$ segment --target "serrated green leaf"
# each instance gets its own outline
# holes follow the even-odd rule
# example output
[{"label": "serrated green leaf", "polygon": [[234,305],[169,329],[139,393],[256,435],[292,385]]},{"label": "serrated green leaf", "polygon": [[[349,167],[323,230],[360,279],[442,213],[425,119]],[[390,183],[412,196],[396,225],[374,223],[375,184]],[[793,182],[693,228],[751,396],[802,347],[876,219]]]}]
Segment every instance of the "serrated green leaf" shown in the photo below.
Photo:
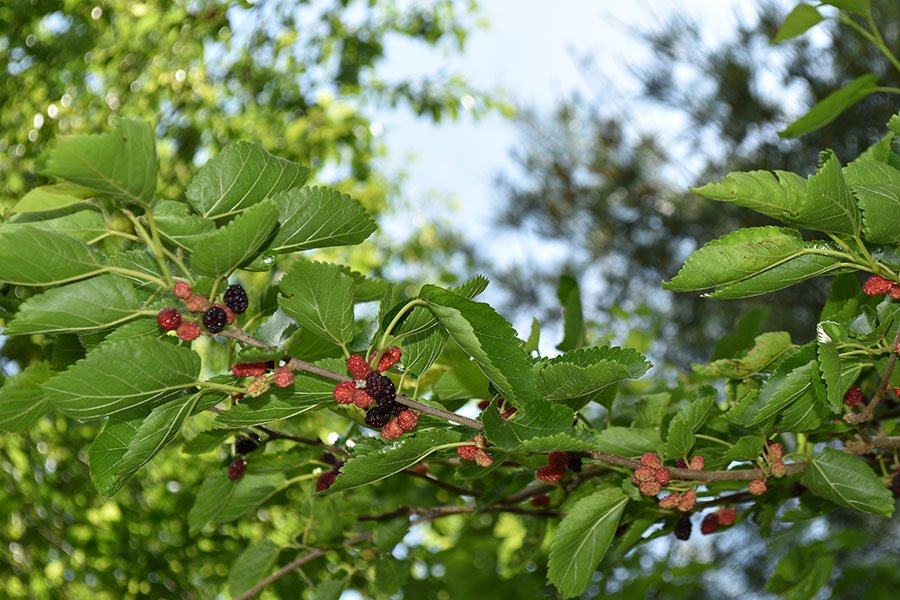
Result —
[{"label": "serrated green leaf", "polygon": [[91,478],[101,495],[110,496],[116,493],[130,477],[177,436],[185,420],[197,404],[198,396],[193,398],[180,398],[159,406],[150,411],[140,411],[137,416],[129,418],[114,417],[105,423],[104,427],[89,448]]},{"label": "serrated green leaf", "polygon": [[349,343],[354,338],[355,326],[353,307],[353,280],[336,265],[325,263],[304,261],[295,263],[284,276],[278,286],[282,293],[278,298],[278,304],[283,311],[303,327],[326,339],[333,341],[337,346]]},{"label": "serrated green leaf", "polygon": [[216,276],[225,275],[248,261],[265,242],[277,225],[277,208],[270,202],[266,201],[253,205],[225,226],[201,237],[192,242],[191,253],[191,266],[197,271],[205,275]]},{"label": "serrated green leaf", "polygon": [[275,196],[271,199],[279,211],[279,227],[272,241],[267,247],[267,251],[275,253],[283,253],[335,246],[360,244],[376,230],[376,224],[360,203],[349,196],[330,188],[312,187],[288,190]]},{"label": "serrated green leaf", "polygon": [[900,213],[900,170],[883,162],[872,160],[857,159],[845,167],[845,178],[862,211],[863,227],[863,235],[869,241],[875,243],[895,244],[900,243],[900,232],[895,225],[895,215]]},{"label": "serrated green leaf", "polygon": [[644,395],[637,399],[635,406],[635,413],[632,425],[640,428],[647,427],[651,428],[660,426],[666,416],[671,398],[671,394],[667,392],[651,394]]},{"label": "serrated green leaf", "polygon": [[252,462],[242,477],[236,481],[230,480],[225,469],[221,469],[206,477],[199,490],[194,504],[188,514],[189,535],[196,536],[208,522],[224,523],[237,519],[255,508],[282,489],[285,482],[284,473],[252,473]]},{"label": "serrated green leaf", "polygon": [[772,40],[772,44],[776,44],[801,35],[824,19],[815,7],[801,3],[796,6],[788,15]]},{"label": "serrated green leaf", "polygon": [[729,173],[721,182],[708,184],[695,188],[691,188],[692,192],[703,198],[728,202],[757,211],[763,214],[791,224],[798,213],[806,194],[806,181],[798,175],[784,171],[750,171]]},{"label": "serrated green leaf", "polygon": [[847,109],[876,91],[879,76],[871,73],[860,76],[842,88],[832,93],[816,104],[804,115],[779,133],[782,138],[794,138],[819,129],[830,123]]},{"label": "serrated green leaf", "polygon": [[37,187],[31,190],[16,203],[10,211],[17,213],[42,213],[50,211],[54,211],[79,204],[83,200],[91,195],[90,191],[82,187],[68,183],[61,183]]},{"label": "serrated green leaf", "polygon": [[834,250],[829,245],[817,242],[809,242],[804,244],[806,254],[797,256],[760,273],[733,284],[718,288],[715,292],[710,293],[706,296],[713,299],[735,299],[746,298],[776,291],[817,276],[835,275],[853,271],[844,265],[839,257],[817,254],[817,250]]},{"label": "serrated green leaf", "polygon": [[430,430],[406,437],[372,452],[357,456],[345,462],[334,484],[329,488],[328,493],[336,492],[371,484],[391,476],[419,462],[438,450],[440,446],[462,441],[462,434],[449,430]]},{"label": "serrated green leaf", "polygon": [[87,356],[62,373],[44,383],[43,388],[49,400],[65,414],[83,420],[113,415],[134,408],[155,406],[185,389],[195,385],[200,368],[200,356],[191,350],[148,337],[142,337],[129,340],[104,343],[90,351]]},{"label": "serrated green leaf", "polygon": [[647,452],[658,452],[662,444],[658,429],[651,428],[608,427],[599,432],[596,450],[628,457],[635,457]]},{"label": "serrated green leaf", "polygon": [[470,361],[458,365],[443,373],[433,386],[433,390],[442,402],[454,400],[466,400],[474,398],[489,398],[488,386],[489,382],[476,364]]},{"label": "serrated green leaf", "polygon": [[551,543],[548,562],[548,580],[558,588],[564,598],[569,598],[580,595],[587,589],[601,560],[606,553],[615,533],[628,500],[620,491],[606,488],[578,501],[567,513],[555,534]]},{"label": "serrated green leaf", "polygon": [[96,259],[89,246],[79,239],[50,230],[43,230],[34,225],[11,226],[0,227],[0,282],[22,285],[32,285],[49,286],[76,280],[102,272],[103,268]]},{"label": "serrated green leaf", "polygon": [[215,222],[211,220],[192,213],[188,205],[182,202],[170,201],[158,201],[153,208],[153,218],[161,234],[171,242],[187,249],[191,249],[199,239],[216,230]]},{"label": "serrated green leaf", "polygon": [[755,338],[753,347],[741,358],[716,360],[706,365],[692,365],[693,371],[699,375],[737,379],[743,379],[764,369],[776,360],[792,346],[790,334],[786,332],[768,332],[760,335]]},{"label": "serrated green leaf", "polygon": [[550,436],[532,438],[524,441],[520,449],[526,451],[540,453],[556,451],[590,451],[599,449],[606,443],[599,433],[594,431],[570,429]]},{"label": "serrated green leaf", "polygon": [[777,414],[792,404],[801,400],[804,396],[812,394],[811,372],[814,362],[808,362],[785,373],[777,371],[761,388],[759,397],[760,409],[752,419],[752,424],[758,424]]},{"label": "serrated green leaf", "polygon": [[273,156],[257,144],[241,141],[229,145],[218,155],[209,160],[200,170],[185,191],[188,201],[201,216],[214,219],[239,212],[250,207],[279,192],[301,186],[309,176],[309,170],[293,162]]},{"label": "serrated green leaf", "polygon": [[696,291],[730,285],[763,272],[807,252],[797,230],[770,226],[740,229],[710,242],[691,254],[678,274],[669,281],[663,283],[663,288],[675,291]]},{"label": "serrated green leaf", "polygon": [[537,376],[539,388],[545,399],[555,401],[576,399],[593,400],[608,387],[625,379],[637,379],[644,375],[651,365],[642,354],[630,348],[608,347],[594,347],[575,350],[554,358],[537,362],[534,367]]},{"label": "serrated green leaf", "polygon": [[813,494],[847,508],[883,517],[890,517],[894,510],[894,502],[890,491],[866,463],[858,458],[834,449],[826,448],[818,455],[810,459],[801,480]]},{"label": "serrated green leaf", "polygon": [[756,459],[762,452],[765,440],[762,436],[754,435],[745,435],[740,438],[729,448],[724,453],[723,458],[727,464],[733,461],[751,461]]},{"label": "serrated green leaf", "polygon": [[436,329],[427,335],[404,338],[401,344],[404,367],[415,376],[421,376],[441,355],[448,339],[447,331]]},{"label": "serrated green leaf", "polygon": [[243,427],[287,419],[316,410],[333,406],[334,400],[332,393],[335,384],[314,376],[298,374],[292,387],[274,390],[258,398],[245,399],[228,410],[219,414],[214,424],[225,427]]},{"label": "serrated green leaf", "polygon": [[557,347],[558,350],[566,352],[580,347],[584,344],[583,317],[579,286],[577,280],[569,275],[561,275],[557,287],[557,297],[563,309],[564,323],[564,338]]},{"label": "serrated green leaf", "polygon": [[270,574],[275,566],[279,550],[278,546],[270,540],[262,540],[247,547],[238,557],[228,573],[228,587],[232,596],[236,597],[245,592]]},{"label": "serrated green leaf", "polygon": [[713,406],[716,398],[716,390],[707,386],[701,390],[700,397],[692,401],[677,413],[670,423],[666,441],[666,458],[671,459],[687,457],[695,442],[694,433],[700,429],[706,421]]},{"label": "serrated green leaf", "polygon": [[0,429],[7,431],[18,432],[25,432],[41,417],[52,408],[40,385],[54,374],[47,362],[39,362],[31,364],[22,371],[5,381],[0,389]]},{"label": "serrated green leaf", "polygon": [[58,138],[55,147],[38,158],[37,170],[44,176],[59,177],[79,185],[128,202],[148,203],[152,199],[156,189],[158,166],[155,131],[148,122],[119,117],[116,126],[116,132],[96,135],[77,135]]},{"label": "serrated green leaf", "polygon": [[43,213],[20,213],[15,215],[6,223],[0,229],[2,231],[25,227],[30,229],[35,227],[45,231],[51,231],[69,236],[85,242],[92,240],[104,234],[108,231],[105,219],[101,212],[93,206],[80,205]]},{"label": "serrated green leaf", "polygon": [[855,235],[860,231],[861,219],[859,211],[843,176],[840,163],[833,151],[824,151],[820,160],[821,165],[815,174],[809,178],[807,185],[807,193],[797,216],[798,223],[817,230]]},{"label": "serrated green leaf", "polygon": [[142,307],[134,288],[126,279],[113,275],[104,275],[86,280],[51,289],[41,294],[31,297],[20,305],[18,312],[3,332],[7,335],[46,333],[81,332],[113,327],[138,317]]}]

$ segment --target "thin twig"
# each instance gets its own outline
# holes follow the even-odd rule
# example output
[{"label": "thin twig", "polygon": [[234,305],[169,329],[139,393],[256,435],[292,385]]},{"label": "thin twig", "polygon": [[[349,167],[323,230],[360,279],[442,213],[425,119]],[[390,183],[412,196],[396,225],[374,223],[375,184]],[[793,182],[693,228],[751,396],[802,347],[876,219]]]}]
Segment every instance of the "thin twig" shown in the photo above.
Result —
[{"label": "thin twig", "polygon": [[411,468],[401,471],[406,475],[421,479],[435,486],[456,494],[463,496],[478,497],[482,495],[482,491],[460,486],[440,479],[432,475],[425,473],[419,473]]},{"label": "thin twig", "polygon": [[849,413],[844,416],[844,420],[849,423],[856,424],[866,422],[872,419],[879,404],[887,392],[890,388],[890,379],[898,357],[898,349],[900,349],[900,329],[899,327],[897,333],[892,343],[891,349],[891,353],[887,361],[884,373],[879,386],[871,401],[858,413]]},{"label": "thin twig", "polygon": [[336,455],[339,455],[345,458],[349,458],[350,454],[344,450],[336,446],[331,445],[316,439],[302,437],[275,430],[263,425],[257,425],[253,427],[267,434],[270,440],[286,440],[305,445],[318,447]]}]

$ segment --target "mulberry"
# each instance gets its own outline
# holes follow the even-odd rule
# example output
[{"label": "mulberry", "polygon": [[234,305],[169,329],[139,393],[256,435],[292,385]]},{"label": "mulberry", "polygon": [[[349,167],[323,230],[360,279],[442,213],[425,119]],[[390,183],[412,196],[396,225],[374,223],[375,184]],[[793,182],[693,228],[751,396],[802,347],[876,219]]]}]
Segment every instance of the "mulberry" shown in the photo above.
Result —
[{"label": "mulberry", "polygon": [[382,427],[380,431],[382,438],[389,440],[397,439],[402,436],[403,430],[400,425],[397,418],[394,418]]},{"label": "mulberry", "polygon": [[354,404],[360,408],[365,409],[369,408],[374,402],[374,399],[363,389],[355,388],[352,396]]},{"label": "mulberry", "polygon": [[530,502],[531,506],[536,507],[545,507],[549,505],[550,499],[548,495],[544,494],[537,494],[531,498]]},{"label": "mulberry", "polygon": [[289,387],[294,384],[295,378],[293,369],[288,366],[283,366],[275,369],[273,376],[273,382],[277,387],[282,388]]},{"label": "mulberry", "polygon": [[196,323],[188,321],[189,322],[182,322],[175,331],[178,337],[186,341],[191,341],[197,339],[201,333],[200,327]]},{"label": "mulberry", "polygon": [[365,419],[366,425],[373,429],[380,429],[386,425],[391,420],[392,416],[389,412],[385,411],[383,407],[379,406],[372,407],[366,414]]},{"label": "mulberry", "polygon": [[871,296],[880,295],[890,292],[894,284],[889,280],[879,276],[872,276],[863,284],[863,292],[867,295]]},{"label": "mulberry", "polygon": [[537,479],[550,483],[554,483],[562,479],[565,473],[564,469],[558,469],[547,465],[548,466],[543,466],[537,469],[536,475]]},{"label": "mulberry", "polygon": [[692,526],[690,519],[687,517],[682,517],[676,524],[674,530],[674,534],[677,539],[684,541],[688,540],[691,536]]},{"label": "mulberry", "polygon": [[245,435],[241,435],[237,437],[234,443],[234,453],[240,455],[244,455],[254,451],[260,446],[260,437],[256,434],[251,432]]},{"label": "mulberry", "polygon": [[710,513],[705,516],[701,524],[701,531],[704,535],[708,535],[716,531],[719,525],[719,521],[718,517],[716,513]]},{"label": "mulberry", "polygon": [[189,312],[204,312],[208,310],[211,305],[208,299],[202,295],[192,294],[187,298],[185,300],[185,306]]},{"label": "mulberry", "polygon": [[242,314],[248,309],[248,297],[243,287],[238,284],[228,286],[223,295],[223,299],[226,305],[236,314]]},{"label": "mulberry", "polygon": [[662,461],[659,456],[655,453],[644,453],[641,457],[640,461],[642,465],[653,468],[653,469],[657,469],[663,466]]},{"label": "mulberry", "polygon": [[762,495],[766,490],[766,484],[764,480],[754,480],[749,482],[748,487],[748,491],[753,495]]},{"label": "mulberry", "polygon": [[234,376],[241,377],[254,377],[266,374],[267,366],[265,362],[258,362],[256,363],[248,363],[234,364],[232,367],[232,372]]},{"label": "mulberry", "polygon": [[322,492],[330,488],[334,483],[336,479],[336,473],[333,471],[328,471],[320,475],[316,483],[316,492]]},{"label": "mulberry", "polygon": [[206,329],[212,333],[217,333],[223,330],[227,323],[227,314],[223,309],[216,307],[212,307],[203,314],[203,322]]},{"label": "mulberry", "polygon": [[724,508],[719,510],[715,513],[717,517],[719,526],[732,526],[736,519],[737,515],[735,509],[731,508]]},{"label": "mulberry", "polygon": [[386,350],[382,355],[377,366],[377,372],[383,372],[389,369],[398,362],[401,356],[401,351],[399,347],[393,346]]},{"label": "mulberry", "polygon": [[456,450],[459,457],[465,460],[474,461],[477,448],[473,445],[467,445],[463,446],[458,446]]},{"label": "mulberry", "polygon": [[399,413],[396,419],[401,429],[405,432],[410,431],[416,427],[418,423],[418,417],[416,413],[410,410],[404,410]]},{"label": "mulberry", "polygon": [[354,354],[347,359],[346,363],[348,371],[353,378],[357,380],[364,380],[372,371],[371,367],[362,356],[358,354]]},{"label": "mulberry", "polygon": [[169,331],[176,330],[181,324],[181,314],[176,308],[164,308],[157,314],[157,321],[160,327],[165,331]]},{"label": "mulberry", "polygon": [[366,392],[371,396],[380,404],[390,404],[396,399],[396,391],[393,382],[388,378],[376,372],[372,372],[366,376]]},{"label": "mulberry", "polygon": [[212,306],[222,309],[225,313],[227,318],[225,323],[229,324],[233,323],[236,317],[235,313],[226,305],[217,303]]},{"label": "mulberry", "polygon": [[186,299],[191,296],[192,291],[191,287],[188,283],[184,282],[177,282],[174,287],[174,294],[177,298],[182,299]]},{"label": "mulberry", "polygon": [[228,470],[228,475],[231,480],[236,480],[241,478],[246,470],[247,464],[244,459],[239,457],[234,459],[230,464]]},{"label": "mulberry", "polygon": [[845,394],[843,399],[843,403],[848,406],[854,408],[860,407],[862,404],[864,399],[864,395],[862,391],[859,387],[854,386],[849,388]]},{"label": "mulberry", "polygon": [[339,404],[349,404],[354,402],[354,393],[356,390],[355,383],[347,381],[349,382],[343,382],[336,385],[333,391],[333,396]]}]

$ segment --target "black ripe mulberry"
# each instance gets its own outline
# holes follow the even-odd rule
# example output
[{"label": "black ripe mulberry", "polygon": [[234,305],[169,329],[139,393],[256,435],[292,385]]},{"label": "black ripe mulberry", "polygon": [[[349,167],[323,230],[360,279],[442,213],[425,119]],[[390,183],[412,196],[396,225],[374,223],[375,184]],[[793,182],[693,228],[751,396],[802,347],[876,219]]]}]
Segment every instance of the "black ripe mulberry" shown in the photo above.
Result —
[{"label": "black ripe mulberry", "polygon": [[208,331],[212,333],[217,333],[223,330],[227,323],[227,313],[221,308],[214,306],[205,312],[203,316],[203,322]]},{"label": "black ripe mulberry", "polygon": [[394,416],[382,406],[374,406],[368,410],[365,417],[365,421],[368,426],[373,429],[379,429],[386,425]]},{"label": "black ripe mulberry", "polygon": [[388,378],[377,372],[372,372],[366,378],[366,392],[379,404],[393,404],[396,397],[396,391],[393,382]]},{"label": "black ripe mulberry", "polygon": [[251,432],[237,437],[234,443],[234,453],[240,455],[245,455],[257,449],[260,445],[260,437],[256,434]]},{"label": "black ripe mulberry", "polygon": [[248,306],[248,297],[242,285],[236,284],[228,287],[224,293],[223,298],[225,303],[234,313],[241,314],[247,310]]},{"label": "black ripe mulberry", "polygon": [[682,517],[676,524],[674,530],[674,534],[677,539],[684,541],[689,539],[691,535],[692,525],[689,517]]}]

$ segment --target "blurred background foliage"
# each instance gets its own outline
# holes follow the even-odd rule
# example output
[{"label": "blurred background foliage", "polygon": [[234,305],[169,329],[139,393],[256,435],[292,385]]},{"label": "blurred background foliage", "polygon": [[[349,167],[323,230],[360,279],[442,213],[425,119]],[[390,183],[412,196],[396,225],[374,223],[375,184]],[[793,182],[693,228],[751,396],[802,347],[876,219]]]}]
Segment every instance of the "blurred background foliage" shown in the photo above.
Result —
[{"label": "blurred background foliage", "polygon": [[[882,85],[900,84],[876,53],[836,23],[824,28],[828,34],[771,48],[768,43],[784,15],[783,6],[763,5],[758,23],[743,27],[722,47],[704,47],[695,25],[683,19],[640,35],[654,57],[639,70],[645,100],[669,112],[684,144],[668,148],[652,135],[628,136],[629,111],[573,96],[549,114],[520,110],[522,140],[514,154],[521,169],[498,175],[498,194],[506,199],[496,227],[532,230],[547,242],[566,243],[569,259],[557,265],[534,259],[502,271],[460,233],[427,225],[399,249],[382,236],[354,258],[359,269],[372,270],[380,260],[424,264],[430,279],[452,280],[461,266],[477,263],[505,294],[508,314],[536,312],[545,325],[560,317],[555,285],[561,271],[577,273],[594,339],[617,339],[677,365],[708,357],[714,344],[748,308],[760,308],[744,321],[748,329],[789,329],[800,342],[810,337],[825,292],[819,283],[797,286],[775,296],[776,311],[751,301],[713,303],[660,292],[659,281],[671,276],[691,249],[736,227],[763,224],[762,218],[729,205],[699,201],[684,190],[735,169],[778,168],[807,173],[814,169],[819,148],[831,147],[844,161],[874,140],[896,107],[887,96],[872,95],[826,128],[792,142],[778,139],[777,128],[840,85],[865,72],[885,73]],[[234,138],[253,139],[278,155],[313,166],[314,176],[356,196],[375,212],[389,210],[403,183],[398,174],[376,173],[378,158],[387,152],[367,111],[374,106],[403,106],[426,119],[456,118],[461,95],[469,91],[462,76],[438,72],[420,80],[383,80],[377,71],[389,36],[401,36],[460,53],[470,32],[483,25],[475,2],[450,0],[271,2],[12,0],[0,4],[0,207],[43,181],[32,172],[33,158],[58,134],[104,130],[116,115],[156,119],[160,144],[162,197],[178,198],[199,164]],[[0,545],[0,591],[11,598],[211,598],[225,590],[229,567],[248,543],[269,538],[303,545],[341,534],[347,514],[292,487],[252,518],[188,536],[185,519],[202,476],[226,459],[226,451],[186,457],[177,446],[168,448],[111,500],[96,495],[88,475],[86,449],[96,428],[48,415],[28,435],[0,437]],[[730,533],[676,546],[663,539],[627,556],[606,558],[605,573],[587,596],[666,598],[769,598],[760,583],[796,543],[825,544],[838,563],[829,592],[834,597],[892,597],[900,578],[890,559],[899,551],[897,525],[839,513],[834,517],[766,532],[781,544],[768,556],[754,525],[742,525]],[[416,528],[394,552],[398,562],[357,560],[334,572],[320,560],[266,592],[272,597],[297,598],[297,585],[326,598],[328,581],[346,581],[365,596],[449,599],[467,597],[553,598],[538,550],[544,525],[516,515],[452,518]],[[15,342],[2,348],[7,372],[53,351],[39,344]],[[900,4],[891,0],[873,0],[889,46],[900,44]],[[313,437],[344,428],[341,419],[323,411],[297,425],[293,433]],[[358,492],[346,500],[358,510],[390,499],[391,485]],[[597,74],[599,58],[582,57],[586,79]],[[422,494],[445,493],[406,480]],[[306,539],[311,519],[322,539]],[[310,448],[302,457],[313,465],[319,455]]]}]

